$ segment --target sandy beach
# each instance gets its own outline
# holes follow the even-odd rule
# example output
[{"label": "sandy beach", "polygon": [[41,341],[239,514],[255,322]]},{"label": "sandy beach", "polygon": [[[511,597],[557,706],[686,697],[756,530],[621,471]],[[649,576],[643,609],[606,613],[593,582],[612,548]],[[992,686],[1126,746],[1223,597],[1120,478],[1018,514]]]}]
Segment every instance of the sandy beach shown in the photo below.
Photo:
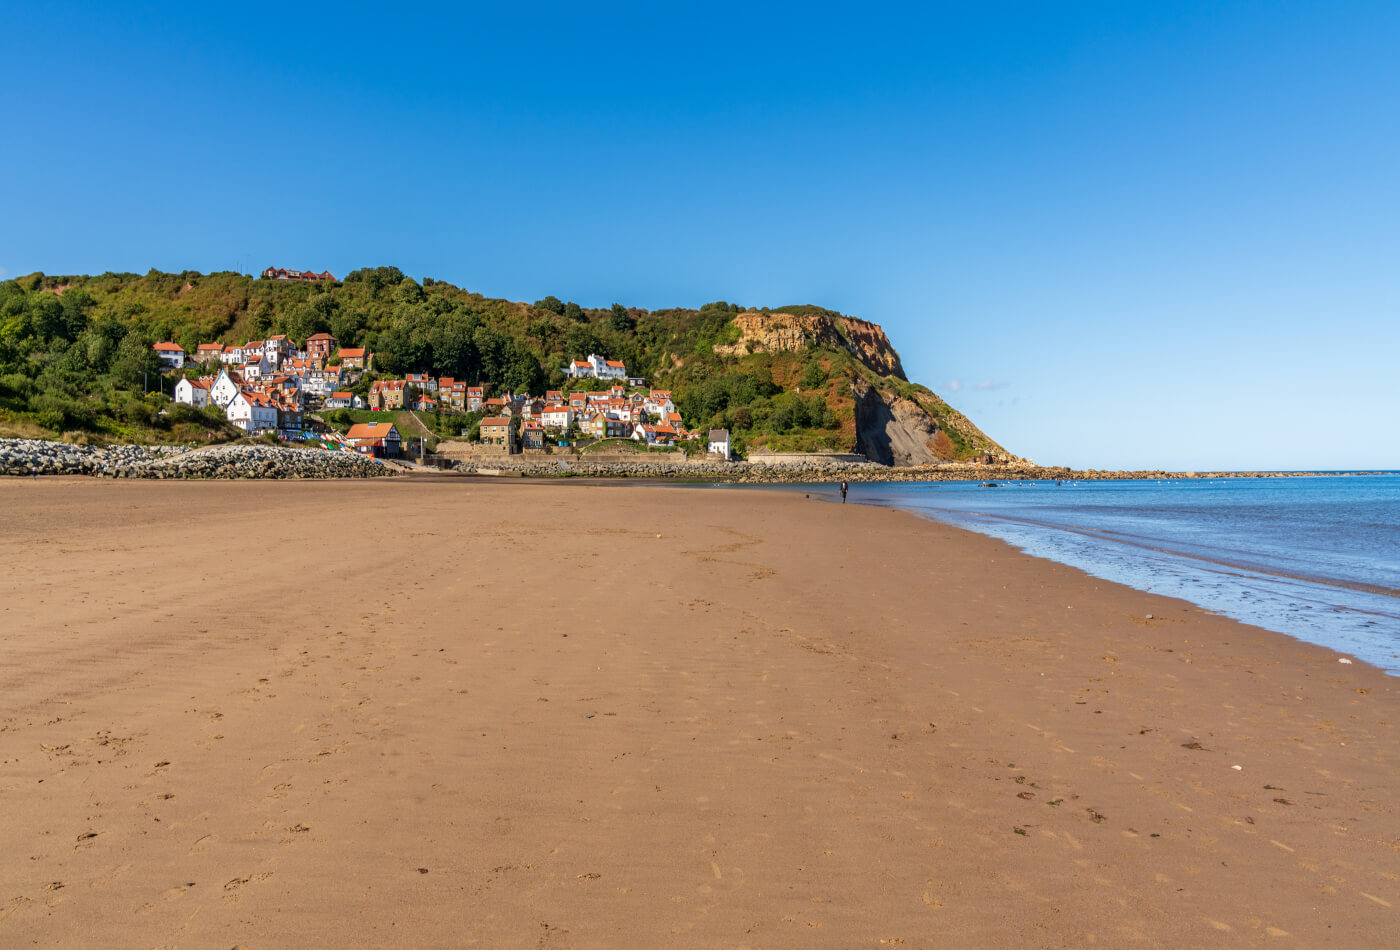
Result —
[{"label": "sandy beach", "polygon": [[437,478],[339,482],[111,482],[73,478],[0,482],[0,947],[1191,947],[1196,946],[1379,947],[1400,939],[1400,681],[1321,649],[1019,554],[1000,542],[891,511],[773,491]]}]

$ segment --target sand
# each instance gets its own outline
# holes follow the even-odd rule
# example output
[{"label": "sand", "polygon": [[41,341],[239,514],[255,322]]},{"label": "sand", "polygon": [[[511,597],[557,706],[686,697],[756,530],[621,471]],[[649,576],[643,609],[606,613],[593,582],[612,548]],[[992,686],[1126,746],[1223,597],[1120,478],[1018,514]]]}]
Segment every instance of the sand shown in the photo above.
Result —
[{"label": "sand", "polygon": [[410,478],[361,483],[115,483],[78,479],[0,482],[0,947],[785,947],[1380,946],[1400,942],[1400,756],[1396,679],[1330,652],[1022,555],[999,542],[896,512],[770,491]]}]

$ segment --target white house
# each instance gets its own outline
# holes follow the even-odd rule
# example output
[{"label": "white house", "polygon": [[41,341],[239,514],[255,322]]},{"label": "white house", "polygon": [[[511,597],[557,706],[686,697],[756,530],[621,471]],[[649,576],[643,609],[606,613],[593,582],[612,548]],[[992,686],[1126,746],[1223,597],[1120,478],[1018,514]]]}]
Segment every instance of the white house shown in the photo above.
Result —
[{"label": "white house", "polygon": [[728,461],[731,457],[731,444],[730,435],[727,429],[710,429],[708,437],[708,453],[716,454]]},{"label": "white house", "polygon": [[669,390],[652,390],[644,403],[644,407],[648,411],[656,414],[664,419],[668,418],[676,409]]},{"label": "white house", "polygon": [[327,397],[325,401],[325,408],[330,409],[344,408],[363,409],[365,404],[363,398],[348,391],[338,391]]},{"label": "white house", "polygon": [[197,408],[202,408],[210,404],[211,396],[210,390],[211,385],[207,378],[196,380],[182,379],[175,385],[174,396],[175,402],[191,405]]},{"label": "white house", "polygon": [[589,354],[586,360],[574,360],[565,370],[567,375],[573,378],[628,379],[624,363],[620,361],[608,360],[596,354]]},{"label": "white house", "polygon": [[595,377],[602,379],[627,379],[626,367],[622,361],[608,360],[591,353],[588,360],[593,364]]},{"label": "white house", "polygon": [[317,371],[313,371],[302,377],[301,383],[302,389],[307,395],[322,398],[328,398],[335,392],[339,382],[338,376],[333,376]]},{"label": "white house", "polygon": [[247,356],[241,371],[243,378],[248,381],[255,381],[267,375],[271,375],[275,368],[264,354],[257,357]]},{"label": "white house", "polygon": [[218,375],[210,386],[209,392],[211,403],[225,409],[239,392],[239,386],[234,382],[227,369],[221,369]]},{"label": "white house", "polygon": [[572,423],[574,418],[572,409],[566,405],[552,405],[544,408],[540,414],[540,421],[545,428],[552,429],[567,430]]},{"label": "white house", "polygon": [[226,408],[226,416],[230,423],[252,434],[277,430],[279,422],[278,407],[268,394],[253,392],[239,392]]},{"label": "white house", "polygon": [[184,366],[186,354],[182,347],[172,342],[158,342],[152,347],[162,362],[164,368],[180,369]]},{"label": "white house", "polygon": [[284,335],[279,334],[268,338],[264,343],[264,355],[273,369],[279,368],[283,362],[292,358],[295,348],[291,341]]},{"label": "white house", "polygon": [[643,424],[635,427],[632,438],[650,445],[667,445],[672,444],[678,439],[678,433],[674,427],[667,425],[655,425]]}]

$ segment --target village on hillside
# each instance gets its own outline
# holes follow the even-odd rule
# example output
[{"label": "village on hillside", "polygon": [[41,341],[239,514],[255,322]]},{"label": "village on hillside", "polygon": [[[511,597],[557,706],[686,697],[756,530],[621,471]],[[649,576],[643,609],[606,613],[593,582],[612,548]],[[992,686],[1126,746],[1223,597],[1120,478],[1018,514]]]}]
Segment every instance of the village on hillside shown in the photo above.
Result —
[{"label": "village on hillside", "polygon": [[[192,362],[210,370],[197,378],[181,377],[174,386],[174,401],[198,408],[218,407],[230,423],[251,435],[271,434],[286,441],[304,441],[312,429],[309,413],[336,409],[479,414],[478,443],[509,453],[545,451],[609,439],[631,440],[640,446],[665,448],[692,441],[726,460],[732,453],[726,430],[687,430],[669,391],[647,388],[647,380],[627,375],[625,364],[593,353],[562,368],[569,381],[602,381],[606,389],[590,382],[588,390],[549,390],[540,395],[506,392],[488,397],[486,386],[448,377],[409,373],[403,378],[373,378],[363,396],[351,391],[374,366],[374,354],[362,348],[342,348],[330,333],[314,333],[299,347],[283,333],[237,346],[202,342],[192,355],[173,342],[158,342],[152,347],[167,370],[182,371]],[[358,422],[334,441],[341,447],[379,458],[397,458],[403,453],[404,436],[392,422]],[[306,271],[272,279],[325,279]]]}]

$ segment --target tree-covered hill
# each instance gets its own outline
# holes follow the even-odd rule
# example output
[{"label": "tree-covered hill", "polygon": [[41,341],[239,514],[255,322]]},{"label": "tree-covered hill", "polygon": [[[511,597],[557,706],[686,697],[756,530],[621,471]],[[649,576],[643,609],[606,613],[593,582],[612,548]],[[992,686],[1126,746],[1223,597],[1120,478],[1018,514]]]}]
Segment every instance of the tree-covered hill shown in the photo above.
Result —
[{"label": "tree-covered hill", "polygon": [[[932,457],[955,458],[1007,454],[929,391],[904,381],[897,356],[877,327],[812,306],[749,310],[721,301],[693,309],[584,308],[551,296],[530,304],[490,298],[432,279],[414,280],[392,266],[356,270],[338,282],[304,283],[263,280],[232,272],[59,276],[35,274],[0,283],[0,434],[90,433],[99,438],[164,437],[155,410],[162,399],[142,392],[172,385],[160,378],[151,343],[171,339],[191,354],[203,342],[242,343],[282,332],[299,343],[317,332],[330,332],[342,347],[365,347],[376,353],[380,375],[422,372],[484,384],[494,392],[537,393],[564,385],[563,366],[592,352],[625,362],[630,375],[644,377],[655,387],[672,389],[688,426],[727,426],[747,448],[859,451],[880,458],[883,446],[870,444],[874,428],[914,406],[931,420],[920,435]],[[919,461],[918,452],[881,461]]]}]

